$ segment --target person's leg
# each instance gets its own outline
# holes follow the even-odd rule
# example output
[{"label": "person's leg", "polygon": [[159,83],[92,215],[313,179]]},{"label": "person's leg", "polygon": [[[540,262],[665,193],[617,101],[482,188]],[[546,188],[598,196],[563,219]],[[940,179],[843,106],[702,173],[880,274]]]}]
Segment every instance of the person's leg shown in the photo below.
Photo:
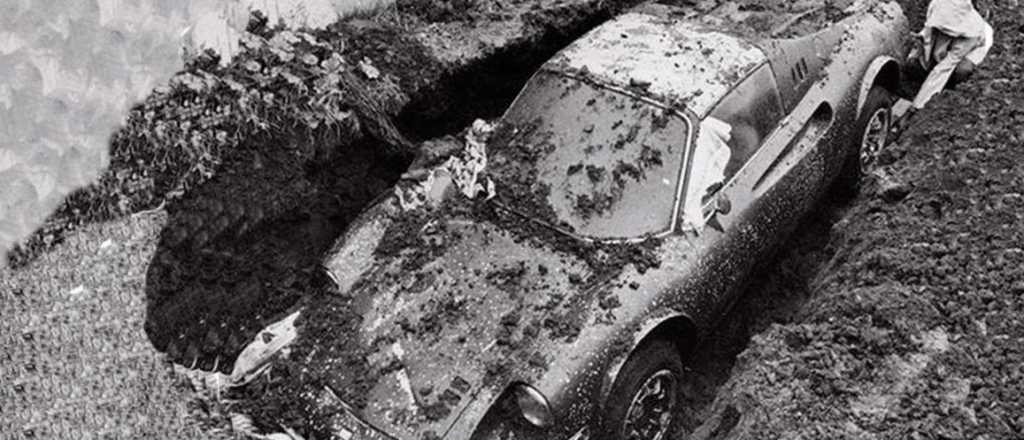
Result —
[{"label": "person's leg", "polygon": [[969,80],[974,73],[976,65],[968,59],[963,59],[956,67],[946,84],[945,89],[948,90],[954,90],[956,86]]},{"label": "person's leg", "polygon": [[955,39],[949,35],[941,31],[935,30],[932,34],[933,41],[932,48],[932,53],[928,65],[933,66],[946,57],[950,49],[951,44],[953,43]]},{"label": "person's leg", "polygon": [[978,39],[957,38],[952,40],[946,49],[942,50],[944,57],[938,60],[915,97],[911,108],[894,124],[890,132],[891,141],[896,142],[908,127],[912,119],[920,109],[937,94],[949,85],[954,73],[958,71],[960,76],[956,81],[961,82],[971,75],[975,65],[964,57],[983,42]]},{"label": "person's leg", "polygon": [[943,58],[939,59],[929,74],[917,95],[913,101],[914,108],[919,110],[937,94],[943,90],[953,73],[967,54],[981,43],[980,39],[956,38],[948,46],[948,50],[943,50],[944,54]]}]

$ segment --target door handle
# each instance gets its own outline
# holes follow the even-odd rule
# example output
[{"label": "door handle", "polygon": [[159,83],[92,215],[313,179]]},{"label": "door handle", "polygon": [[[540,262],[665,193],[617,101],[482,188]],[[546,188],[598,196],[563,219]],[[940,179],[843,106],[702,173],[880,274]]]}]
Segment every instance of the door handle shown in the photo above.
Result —
[{"label": "door handle", "polygon": [[715,209],[715,214],[721,214],[726,215],[730,213],[732,209],[731,201],[725,194],[721,194],[716,198]]},{"label": "door handle", "polygon": [[724,194],[716,196],[712,212],[706,223],[710,227],[720,232],[724,232],[724,227],[719,220],[719,215],[728,215],[732,210],[731,200]]}]

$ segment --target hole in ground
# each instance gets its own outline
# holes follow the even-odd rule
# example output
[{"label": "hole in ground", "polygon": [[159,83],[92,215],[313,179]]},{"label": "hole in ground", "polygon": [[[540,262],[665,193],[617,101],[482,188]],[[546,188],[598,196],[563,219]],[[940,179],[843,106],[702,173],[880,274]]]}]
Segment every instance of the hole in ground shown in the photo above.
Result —
[{"label": "hole in ground", "polygon": [[[378,195],[390,189],[409,165],[409,160],[385,156],[382,142],[367,138],[343,144],[344,139],[311,140],[267,140],[228,159],[216,176],[168,208],[169,218],[147,272],[147,305],[146,332],[154,346],[178,363],[203,370],[229,373],[238,354],[258,331],[298,307],[303,300],[322,288],[320,264],[324,255],[359,212]],[[491,118],[501,115],[532,73],[556,51],[608,17],[599,14],[540,39],[513,45],[453,74],[414,98],[397,121],[410,139],[428,139],[458,132],[476,117]]]}]

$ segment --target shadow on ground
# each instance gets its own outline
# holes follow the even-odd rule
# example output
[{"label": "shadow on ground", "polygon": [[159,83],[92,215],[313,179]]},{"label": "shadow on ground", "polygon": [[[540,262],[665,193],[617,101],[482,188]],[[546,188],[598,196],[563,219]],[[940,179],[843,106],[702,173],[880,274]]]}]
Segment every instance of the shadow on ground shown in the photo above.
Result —
[{"label": "shadow on ground", "polygon": [[179,363],[207,370],[230,371],[235,357],[259,330],[299,305],[306,293],[314,290],[320,281],[320,259],[358,212],[373,198],[389,188],[408,164],[402,159],[384,157],[379,146],[365,145],[336,149],[347,153],[321,152],[321,160],[296,161],[297,146],[253,149],[232,161],[223,172],[183,200],[167,208],[169,216],[146,276],[147,314],[144,328],[153,345]]}]

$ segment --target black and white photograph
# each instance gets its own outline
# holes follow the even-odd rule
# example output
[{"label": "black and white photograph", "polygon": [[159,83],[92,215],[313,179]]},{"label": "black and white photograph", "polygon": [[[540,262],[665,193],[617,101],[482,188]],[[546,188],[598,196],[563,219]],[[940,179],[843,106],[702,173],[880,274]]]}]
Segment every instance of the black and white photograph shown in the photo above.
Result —
[{"label": "black and white photograph", "polygon": [[1019,0],[0,0],[0,440],[834,440],[1024,440],[1024,7]]}]

